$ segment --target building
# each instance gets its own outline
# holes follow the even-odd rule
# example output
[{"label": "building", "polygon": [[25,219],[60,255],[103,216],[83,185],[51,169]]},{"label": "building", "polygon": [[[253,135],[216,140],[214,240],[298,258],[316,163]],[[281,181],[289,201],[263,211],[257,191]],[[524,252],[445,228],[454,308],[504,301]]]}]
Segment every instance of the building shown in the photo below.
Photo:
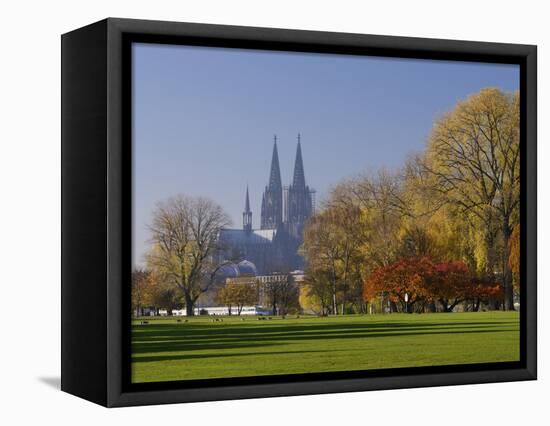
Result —
[{"label": "building", "polygon": [[260,229],[253,229],[252,214],[249,191],[246,187],[242,229],[223,229],[220,234],[220,244],[223,250],[218,261],[231,260],[237,262],[243,259],[247,259],[255,264],[260,275],[271,274],[278,271],[290,271],[304,268],[303,258],[298,254],[298,250],[303,241],[303,232],[305,224],[314,212],[315,204],[314,196],[315,192],[307,186],[302,155],[301,137],[298,135],[293,177],[291,185],[283,187],[282,183],[276,136],[274,138],[271,163],[268,182],[262,195],[260,213]]},{"label": "building", "polygon": [[300,270],[295,270],[285,274],[276,272],[266,275],[257,276],[256,279],[258,286],[258,301],[259,305],[267,308],[270,304],[269,297],[266,291],[272,286],[280,286],[289,289],[291,285],[299,294],[300,288],[304,280],[304,272]]},{"label": "building", "polygon": [[[222,315],[229,315],[229,308],[225,306],[205,306],[207,307],[194,308],[194,314],[198,316],[199,315],[209,315],[213,316]],[[244,306],[241,311],[241,315],[268,315],[272,312],[259,306]],[[185,308],[180,310],[172,310],[172,315],[177,316],[186,316],[186,312]],[[235,309],[232,309],[232,314],[236,315]]]},{"label": "building", "polygon": [[[229,307],[222,305],[217,297],[218,293],[224,286],[242,284],[250,286],[257,292],[255,301],[250,300],[250,305],[242,306],[241,315],[263,315],[274,314],[273,302],[269,295],[279,291],[277,298],[282,298],[277,303],[279,309],[286,295],[299,294],[301,284],[304,278],[304,273],[300,270],[295,270],[288,273],[277,272],[266,275],[257,275],[257,268],[253,263],[247,260],[243,260],[237,263],[226,263],[219,269],[217,284],[201,295],[194,309],[196,315],[230,315]],[[186,315],[185,310],[172,310],[172,315]],[[155,313],[162,316],[167,314],[167,310],[161,310]],[[231,313],[237,315],[238,308],[234,306]]]},{"label": "building", "polygon": [[218,306],[217,295],[220,289],[229,283],[248,283],[255,286],[256,284],[257,269],[254,263],[247,260],[242,260],[239,262],[229,262],[220,267],[216,274],[216,279],[213,284],[209,287],[207,291],[200,295],[199,299],[197,301],[197,307],[205,307]]}]

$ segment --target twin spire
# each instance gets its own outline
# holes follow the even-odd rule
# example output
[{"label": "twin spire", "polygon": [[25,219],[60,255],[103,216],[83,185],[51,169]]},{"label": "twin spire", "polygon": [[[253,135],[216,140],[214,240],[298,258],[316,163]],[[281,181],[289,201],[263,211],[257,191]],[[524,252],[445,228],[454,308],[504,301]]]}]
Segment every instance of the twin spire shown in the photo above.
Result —
[{"label": "twin spire", "polygon": [[[274,134],[272,156],[269,181],[266,191],[276,194],[276,198],[281,200],[281,216],[278,220],[282,221],[282,195],[283,191],[278,152],[277,143],[277,136]],[[301,135],[298,133],[297,140],[297,146],[292,185],[294,188],[305,189],[306,187],[304,170],[301,147]],[[252,215],[250,208],[248,185],[247,184],[245,203],[245,210],[243,213],[243,229],[251,229]],[[262,213],[265,208],[265,192],[262,201]]]},{"label": "twin spire", "polygon": [[[297,140],[297,145],[293,178],[293,186],[296,188],[305,188],[305,177],[301,147],[301,135],[298,133]],[[272,189],[282,189],[281,177],[277,146],[277,136],[274,134],[274,141],[273,150],[270,173],[269,187]]]}]

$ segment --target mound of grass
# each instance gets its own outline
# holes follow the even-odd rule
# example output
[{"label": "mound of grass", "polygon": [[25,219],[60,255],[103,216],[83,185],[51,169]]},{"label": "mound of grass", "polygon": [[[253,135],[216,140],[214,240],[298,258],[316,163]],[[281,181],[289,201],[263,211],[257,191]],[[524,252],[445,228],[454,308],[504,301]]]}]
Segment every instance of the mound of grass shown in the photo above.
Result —
[{"label": "mound of grass", "polygon": [[478,312],[480,313],[361,315],[319,318],[313,317],[273,317],[271,321],[258,321],[253,317],[223,317],[223,321],[212,321],[212,317],[192,317],[177,323],[177,318],[147,318],[148,324],[141,324],[140,319],[132,322],[132,382],[148,382],[265,375],[407,367],[515,361],[519,360],[519,314],[514,312]]}]

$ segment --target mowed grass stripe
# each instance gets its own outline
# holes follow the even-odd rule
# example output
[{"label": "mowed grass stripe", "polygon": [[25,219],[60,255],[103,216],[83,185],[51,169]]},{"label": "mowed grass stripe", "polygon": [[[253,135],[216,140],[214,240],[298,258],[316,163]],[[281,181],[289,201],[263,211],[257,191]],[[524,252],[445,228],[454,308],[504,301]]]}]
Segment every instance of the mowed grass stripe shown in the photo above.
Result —
[{"label": "mowed grass stripe", "polygon": [[519,359],[519,314],[512,312],[466,313],[409,315],[405,314],[352,316],[322,318],[308,317],[259,321],[254,318],[224,317],[223,322],[214,322],[208,317],[189,318],[187,322],[176,323],[176,318],[148,318],[149,324],[141,325],[135,320],[132,329],[132,374],[134,382],[142,382],[318,372],[491,362],[514,361]]}]

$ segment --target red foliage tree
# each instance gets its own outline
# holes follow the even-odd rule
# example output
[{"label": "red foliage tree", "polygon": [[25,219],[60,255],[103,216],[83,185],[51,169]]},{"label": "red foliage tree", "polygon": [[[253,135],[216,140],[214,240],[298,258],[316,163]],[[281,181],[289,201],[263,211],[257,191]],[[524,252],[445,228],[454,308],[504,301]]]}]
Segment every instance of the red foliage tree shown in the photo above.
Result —
[{"label": "red foliage tree", "polygon": [[[429,282],[433,277],[435,270],[435,266],[432,260],[426,256],[416,257],[403,258],[398,261],[381,268],[376,269],[365,282],[363,295],[365,301],[373,300],[377,295],[382,294],[388,297],[390,301],[401,306],[401,310],[411,312],[417,302],[421,300],[425,300],[429,295]],[[408,302],[405,302],[405,295],[408,295]]]},{"label": "red foliage tree", "polygon": [[428,295],[433,300],[437,300],[443,308],[444,312],[452,312],[455,307],[460,303],[473,296],[474,282],[469,270],[465,263],[460,261],[453,261],[434,264],[434,272],[428,284],[429,288]]},{"label": "red foliage tree", "polygon": [[472,310],[478,311],[481,303],[483,300],[488,301],[489,299],[493,299],[497,300],[502,304],[504,300],[504,288],[502,284],[498,283],[493,280],[485,278],[479,279],[479,278],[474,280],[472,284],[471,299],[473,302]]},{"label": "red foliage tree", "polygon": [[[380,295],[387,297],[389,301],[401,307],[401,311],[411,312],[419,302],[439,302],[445,312],[451,312],[458,304],[468,300],[474,301],[474,310],[478,310],[480,302],[489,298],[503,298],[503,287],[498,283],[477,279],[473,276],[464,262],[460,261],[441,262],[437,263],[427,256],[405,258],[381,268],[376,269],[368,278],[364,284],[363,299],[368,302]],[[404,301],[406,293],[408,297],[408,303]]]}]

